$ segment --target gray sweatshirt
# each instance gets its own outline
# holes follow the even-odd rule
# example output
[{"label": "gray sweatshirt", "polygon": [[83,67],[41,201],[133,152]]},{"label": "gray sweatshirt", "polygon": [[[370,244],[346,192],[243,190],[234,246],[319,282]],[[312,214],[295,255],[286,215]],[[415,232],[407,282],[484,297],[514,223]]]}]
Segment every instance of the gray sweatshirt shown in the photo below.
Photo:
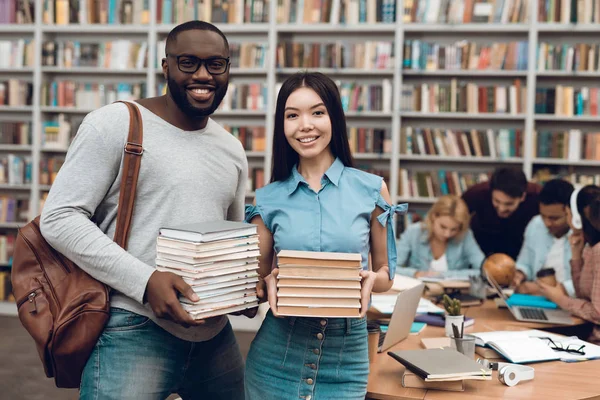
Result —
[{"label": "gray sweatshirt", "polygon": [[210,118],[204,130],[184,131],[170,124],[138,104],[143,120],[143,152],[127,252],[113,242],[122,170],[123,150],[129,127],[129,114],[125,105],[117,103],[106,106],[90,113],[83,121],[68,151],[65,162],[52,185],[41,216],[41,232],[49,244],[74,262],[93,277],[114,289],[111,299],[111,307],[118,307],[149,317],[159,325],[176,336],[189,341],[205,341],[215,336],[226,324],[226,316],[209,319],[203,326],[187,328],[156,317],[148,304],[141,304],[148,280],[155,269],[156,240],[160,227],[214,220],[243,220],[248,167],[244,149],[239,141]]}]

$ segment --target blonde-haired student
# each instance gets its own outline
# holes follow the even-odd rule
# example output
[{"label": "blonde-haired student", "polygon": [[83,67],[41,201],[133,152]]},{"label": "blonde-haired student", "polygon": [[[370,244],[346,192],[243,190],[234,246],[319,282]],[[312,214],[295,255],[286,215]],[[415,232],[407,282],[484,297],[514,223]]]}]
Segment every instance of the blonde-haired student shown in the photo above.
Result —
[{"label": "blonde-haired student", "polygon": [[478,274],[480,266],[485,257],[475,240],[472,232],[469,227],[470,221],[470,214],[466,204],[459,196],[447,195],[439,198],[429,211],[423,222],[410,225],[401,236],[397,248],[397,271],[401,274],[417,277],[428,276],[443,276],[460,278]]}]

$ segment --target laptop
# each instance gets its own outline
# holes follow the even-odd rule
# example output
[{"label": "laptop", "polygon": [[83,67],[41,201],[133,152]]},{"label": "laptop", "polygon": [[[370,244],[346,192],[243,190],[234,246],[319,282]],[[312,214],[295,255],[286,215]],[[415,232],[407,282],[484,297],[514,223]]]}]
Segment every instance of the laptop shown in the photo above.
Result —
[{"label": "laptop", "polygon": [[380,332],[378,353],[386,350],[408,337],[413,322],[415,317],[419,302],[423,292],[425,285],[421,283],[411,288],[402,291],[397,297],[393,312],[389,323],[387,332]]},{"label": "laptop", "polygon": [[512,313],[516,320],[526,322],[534,322],[567,325],[572,325],[573,321],[569,312],[559,309],[548,309],[536,307],[524,306],[511,306],[507,303],[508,297],[505,295],[500,286],[486,271],[483,271],[487,280],[492,286],[494,290],[504,301],[508,309]]}]

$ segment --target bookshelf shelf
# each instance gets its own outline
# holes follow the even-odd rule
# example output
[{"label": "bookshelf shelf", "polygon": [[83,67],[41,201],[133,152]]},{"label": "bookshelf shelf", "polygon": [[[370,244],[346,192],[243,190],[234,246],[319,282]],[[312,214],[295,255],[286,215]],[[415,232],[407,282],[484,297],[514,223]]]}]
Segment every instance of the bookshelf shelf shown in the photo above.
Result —
[{"label": "bookshelf shelf", "polygon": [[249,158],[261,158],[265,157],[265,152],[263,151],[246,151],[246,156]]},{"label": "bookshelf shelf", "polygon": [[0,190],[25,190],[29,191],[31,188],[31,184],[13,184],[3,183],[5,184],[0,184]]},{"label": "bookshelf shelf", "polygon": [[577,32],[592,33],[600,33],[600,24],[570,24],[548,23],[538,23],[537,28],[538,32],[544,33],[549,32],[572,32],[579,33]]},{"label": "bookshelf shelf", "polygon": [[0,144],[0,151],[21,152],[29,152],[33,149],[31,145],[27,145],[7,144]]},{"label": "bookshelf shelf", "polygon": [[22,227],[22,226],[26,225],[27,222],[0,222],[0,228],[7,229],[17,229]]},{"label": "bookshelf shelf", "polygon": [[147,34],[151,27],[143,25],[117,24],[80,24],[58,25],[41,24],[43,32],[48,33],[74,33],[72,34],[87,33],[110,34],[112,33],[119,34]]},{"label": "bookshelf shelf", "polygon": [[523,120],[526,118],[524,114],[505,114],[483,113],[478,114],[468,113],[450,113],[446,112],[434,113],[425,113],[419,112],[401,111],[400,114],[401,118],[438,119],[458,119],[481,120]]},{"label": "bookshelf shelf", "polygon": [[5,301],[0,301],[0,315],[7,316],[18,316],[18,310],[16,304],[17,303]]},{"label": "bookshelf shelf", "polygon": [[536,121],[562,121],[571,123],[572,122],[600,122],[600,116],[563,116],[551,115],[537,114],[534,116]]},{"label": "bookshelf shelf", "polygon": [[13,266],[9,263],[0,263],[0,268],[10,268]]},{"label": "bookshelf shelf", "polygon": [[342,24],[328,24],[325,23],[321,24],[284,24],[276,25],[276,31],[284,33],[333,33],[340,34],[363,33],[389,33],[393,34],[395,31],[395,24],[389,23],[367,24],[354,24],[350,25]]},{"label": "bookshelf shelf", "polygon": [[399,156],[400,162],[407,161],[434,162],[442,162],[465,163],[475,163],[483,164],[487,163],[500,164],[520,164],[523,162],[523,158],[518,157],[504,158],[506,159],[487,157],[480,157],[466,156],[458,157],[450,156],[418,155],[400,154]]},{"label": "bookshelf shelf", "polygon": [[346,111],[345,113],[346,117],[351,118],[389,118],[393,117],[391,112],[376,111]]},{"label": "bookshelf shelf", "polygon": [[10,106],[0,105],[0,113],[10,113],[14,112],[19,113],[26,112],[30,113],[34,110],[32,106]]},{"label": "bookshelf shelf", "polygon": [[402,24],[404,32],[432,33],[436,32],[451,33],[467,33],[471,32],[478,33],[500,33],[513,32],[526,33],[530,30],[528,24],[501,24],[473,23],[451,24],[437,24],[415,23]]},{"label": "bookshelf shelf", "polygon": [[[216,23],[215,25],[223,32],[226,34],[230,33],[233,34],[260,33],[268,34],[269,30],[269,23],[255,23],[233,24],[220,24]],[[159,24],[156,29],[159,34],[167,34],[177,25],[173,24]]]},{"label": "bookshelf shelf", "polygon": [[67,151],[67,149],[51,148],[42,148],[39,150],[43,153],[66,153]]},{"label": "bookshelf shelf", "polygon": [[396,203],[409,203],[409,206],[411,203],[426,204],[431,204],[435,203],[436,199],[435,198],[421,197],[399,197]]},{"label": "bookshelf shelf", "polygon": [[31,24],[0,24],[0,33],[29,33],[33,34],[35,30],[35,25]]},{"label": "bookshelf shelf", "polygon": [[17,68],[0,68],[0,74],[26,74],[33,73],[34,69],[35,68],[29,67],[21,67]]},{"label": "bookshelf shelf", "polygon": [[74,67],[70,68],[60,67],[50,67],[46,66],[41,69],[43,73],[68,74],[109,74],[113,75],[117,74],[126,75],[147,75],[147,69],[111,69],[107,68],[87,67]]},{"label": "bookshelf shelf", "polygon": [[581,166],[600,167],[600,160],[575,160],[577,161],[564,159],[546,158],[534,158],[533,161],[534,164],[557,165],[576,166]]},{"label": "bookshelf shelf", "polygon": [[387,153],[354,153],[352,157],[356,160],[390,160],[391,158],[391,154]]},{"label": "bookshelf shelf", "polygon": [[59,113],[82,114],[86,114],[94,110],[94,109],[85,108],[69,107],[44,106],[41,106],[40,109],[42,112],[51,113]]},{"label": "bookshelf shelf", "polygon": [[39,190],[42,191],[49,191],[51,187],[51,185],[39,185]]},{"label": "bookshelf shelf", "polygon": [[527,75],[527,71],[515,70],[498,70],[494,71],[490,70],[403,70],[402,73],[405,76],[428,76],[473,77],[508,77],[512,78],[517,77],[524,77]]},{"label": "bookshelf shelf", "polygon": [[214,115],[215,118],[222,117],[265,117],[266,114],[264,110],[226,110],[228,111],[221,110],[217,110]]},{"label": "bookshelf shelf", "polygon": [[309,67],[305,68],[301,67],[296,68],[292,67],[293,68],[277,68],[275,73],[282,75],[291,75],[299,71],[303,71],[305,70],[322,72],[327,75],[344,76],[354,76],[375,77],[383,75],[392,76],[395,71],[388,69],[370,69],[348,68],[327,68]]},{"label": "bookshelf shelf", "polygon": [[564,77],[575,78],[579,77],[584,78],[600,78],[600,72],[594,71],[539,71],[535,74],[540,77]]}]

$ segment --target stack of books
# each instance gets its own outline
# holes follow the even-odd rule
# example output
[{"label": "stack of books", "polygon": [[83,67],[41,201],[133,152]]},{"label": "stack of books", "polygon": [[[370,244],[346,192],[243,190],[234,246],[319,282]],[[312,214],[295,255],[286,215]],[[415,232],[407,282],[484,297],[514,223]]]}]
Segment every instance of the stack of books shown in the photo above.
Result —
[{"label": "stack of books", "polygon": [[182,277],[194,290],[200,301],[193,302],[183,296],[179,297],[184,309],[195,319],[202,319],[244,310],[258,306],[256,287],[259,278],[258,271],[259,242],[255,225],[240,222],[224,221],[211,221],[180,226],[160,228],[157,240],[157,256],[156,260],[157,270],[165,272],[171,272]]},{"label": "stack of books", "polygon": [[361,297],[361,255],[357,253],[341,253],[282,250],[277,254],[279,271],[277,287],[278,287],[277,306],[279,315],[311,317],[346,317],[355,318],[360,317]]}]

